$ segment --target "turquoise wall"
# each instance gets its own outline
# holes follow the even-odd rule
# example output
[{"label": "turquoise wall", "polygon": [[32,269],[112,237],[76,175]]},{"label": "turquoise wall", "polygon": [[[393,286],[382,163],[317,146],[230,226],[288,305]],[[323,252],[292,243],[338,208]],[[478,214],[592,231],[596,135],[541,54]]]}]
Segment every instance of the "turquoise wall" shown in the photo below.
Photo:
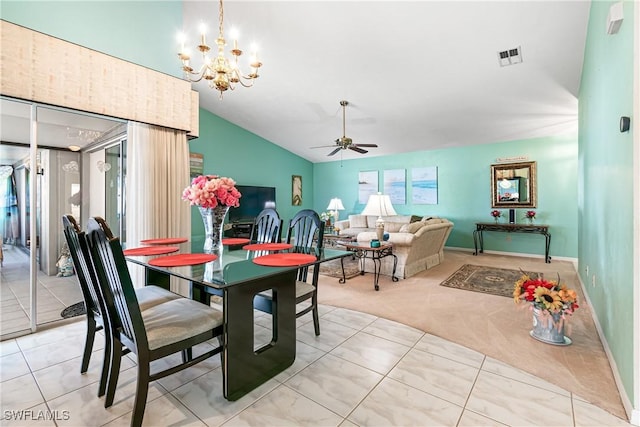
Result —
[{"label": "turquoise wall", "polygon": [[[409,153],[380,157],[363,157],[359,159],[315,164],[314,169],[315,208],[320,211],[325,210],[331,197],[340,197],[346,209],[340,213],[340,219],[346,219],[349,214],[361,212],[365,205],[358,204],[358,171],[379,170],[379,188],[383,188],[383,171],[387,169],[407,169],[407,205],[393,205],[399,214],[435,215],[447,218],[454,222],[454,228],[447,242],[448,247],[474,248],[472,233],[475,228],[475,223],[491,221],[490,165],[495,163],[497,158],[525,156],[537,163],[538,187],[537,222],[550,225],[552,237],[550,256],[577,257],[577,134],[471,146]],[[491,250],[544,255],[544,237],[536,235],[495,233],[485,233],[485,250]],[[411,205],[410,168],[436,166],[438,173],[438,205]],[[517,222],[523,222],[524,209],[517,209]],[[502,210],[506,216],[508,210]]]},{"label": "turquoise wall", "polygon": [[[634,339],[633,312],[633,199],[639,195],[633,195],[633,133],[636,126],[632,125],[630,132],[620,133],[618,124],[621,116],[633,116],[633,44],[634,22],[633,1],[624,1],[624,21],[617,35],[606,35],[605,23],[612,1],[592,2],[579,99],[579,151],[580,173],[579,221],[580,225],[579,271],[614,359],[627,394],[633,403],[633,343]],[[593,275],[597,284],[592,286]]]},{"label": "turquoise wall", "polygon": [[182,28],[182,2],[170,0],[155,1],[59,1],[1,0],[0,17],[5,20],[83,46],[168,74],[181,77],[180,61],[177,57],[178,44],[175,37]]},{"label": "turquoise wall", "polygon": [[[204,154],[204,173],[231,177],[240,185],[251,185],[276,187],[276,207],[286,226],[288,222],[298,210],[307,208],[314,209],[313,164],[250,132],[212,114],[208,110],[200,109],[200,137],[189,142],[190,151]],[[192,208],[192,247],[201,249],[204,239],[204,227],[197,208]],[[292,175],[302,175],[302,206],[292,206]]]}]

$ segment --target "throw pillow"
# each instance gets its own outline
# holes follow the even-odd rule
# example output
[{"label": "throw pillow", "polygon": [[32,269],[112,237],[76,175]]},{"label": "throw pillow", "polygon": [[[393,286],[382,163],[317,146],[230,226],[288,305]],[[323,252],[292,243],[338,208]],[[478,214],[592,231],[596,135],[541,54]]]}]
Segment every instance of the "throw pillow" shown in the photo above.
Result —
[{"label": "throw pillow", "polygon": [[416,215],[411,215],[410,221],[408,222],[412,223],[420,221],[424,218],[423,217]]},{"label": "throw pillow", "polygon": [[367,228],[367,217],[363,215],[349,215],[349,224],[350,228]]},{"label": "throw pillow", "polygon": [[388,233],[395,233],[399,232],[402,227],[402,226],[406,225],[405,223],[393,222],[385,222],[384,231]]},{"label": "throw pillow", "polygon": [[401,227],[399,232],[409,233],[414,234],[421,228],[424,226],[424,223],[420,222],[408,223],[410,224],[405,224]]}]

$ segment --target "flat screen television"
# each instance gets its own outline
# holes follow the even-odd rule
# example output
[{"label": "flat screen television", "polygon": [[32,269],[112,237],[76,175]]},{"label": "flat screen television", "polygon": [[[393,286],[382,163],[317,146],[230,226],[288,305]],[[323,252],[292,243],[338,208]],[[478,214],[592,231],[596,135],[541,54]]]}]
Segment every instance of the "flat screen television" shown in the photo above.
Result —
[{"label": "flat screen television", "polygon": [[253,222],[260,212],[267,207],[275,208],[276,194],[276,189],[272,187],[250,186],[242,185],[235,185],[242,196],[239,201],[240,205],[238,208],[231,208],[229,211],[229,221],[233,223],[244,222]]}]

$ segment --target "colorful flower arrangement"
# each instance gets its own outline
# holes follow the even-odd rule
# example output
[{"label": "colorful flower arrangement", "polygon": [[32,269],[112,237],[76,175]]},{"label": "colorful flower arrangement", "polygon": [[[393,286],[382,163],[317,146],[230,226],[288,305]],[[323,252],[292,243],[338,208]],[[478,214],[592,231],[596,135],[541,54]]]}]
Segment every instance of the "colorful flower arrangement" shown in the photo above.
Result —
[{"label": "colorful flower arrangement", "polygon": [[525,214],[524,218],[531,220],[535,218],[536,214],[536,212],[532,210],[529,210],[525,212]]},{"label": "colorful flower arrangement", "polygon": [[540,277],[533,279],[524,273],[521,278],[515,283],[513,294],[515,303],[518,304],[522,301],[530,302],[531,307],[549,315],[557,315],[562,322],[575,311],[579,307],[577,299],[577,295],[575,291],[567,288],[565,284],[560,282],[560,278],[556,281],[550,281]]},{"label": "colorful flower arrangement", "polygon": [[227,177],[220,177],[216,175],[200,175],[192,179],[191,185],[185,188],[182,195],[182,199],[190,202],[191,205],[195,205],[204,208],[214,208],[220,205],[232,207],[238,207],[241,194],[235,186],[235,181]]},{"label": "colorful flower arrangement", "polygon": [[497,210],[493,210],[492,212],[491,210],[491,216],[497,220],[497,219],[502,216],[501,211]]}]

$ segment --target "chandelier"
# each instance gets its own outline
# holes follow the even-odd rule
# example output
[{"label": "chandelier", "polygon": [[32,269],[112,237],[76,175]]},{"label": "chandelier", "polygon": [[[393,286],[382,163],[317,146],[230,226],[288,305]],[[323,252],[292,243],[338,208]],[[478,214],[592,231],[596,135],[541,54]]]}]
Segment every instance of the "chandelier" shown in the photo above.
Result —
[{"label": "chandelier", "polygon": [[219,35],[215,41],[217,48],[217,56],[210,58],[207,53],[212,49],[206,44],[205,27],[201,28],[201,36],[200,43],[197,47],[203,57],[203,64],[199,71],[194,71],[190,64],[190,52],[184,48],[185,36],[181,34],[181,49],[178,55],[181,61],[185,79],[191,82],[197,82],[203,79],[208,81],[210,87],[219,91],[221,100],[223,93],[229,89],[234,90],[238,83],[245,87],[251,87],[258,76],[258,70],[263,64],[257,60],[257,50],[253,49],[250,65],[250,72],[244,76],[240,70],[238,60],[243,52],[238,47],[237,38],[233,42],[233,49],[230,50],[231,58],[225,57],[224,49],[226,45],[223,28],[224,13],[222,0],[219,1]]}]

